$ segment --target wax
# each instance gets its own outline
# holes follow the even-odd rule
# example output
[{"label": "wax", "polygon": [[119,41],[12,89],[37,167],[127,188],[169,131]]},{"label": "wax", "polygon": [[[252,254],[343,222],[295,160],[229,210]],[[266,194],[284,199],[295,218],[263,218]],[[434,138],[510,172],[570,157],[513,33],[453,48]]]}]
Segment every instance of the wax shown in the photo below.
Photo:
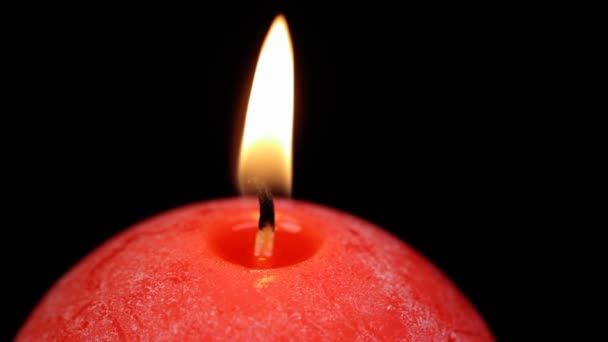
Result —
[{"label": "wax", "polygon": [[466,298],[445,275],[411,247],[376,226],[354,216],[315,204],[291,200],[276,200],[276,230],[274,255],[266,260],[252,257],[259,205],[255,199],[234,198],[199,203],[176,209],[145,220],[111,239],[82,260],[58,281],[37,306],[17,335],[16,341],[96,340],[189,341],[216,340],[265,341],[293,339],[310,341],[329,340],[352,341],[358,340],[455,341],[494,341],[483,320]]}]

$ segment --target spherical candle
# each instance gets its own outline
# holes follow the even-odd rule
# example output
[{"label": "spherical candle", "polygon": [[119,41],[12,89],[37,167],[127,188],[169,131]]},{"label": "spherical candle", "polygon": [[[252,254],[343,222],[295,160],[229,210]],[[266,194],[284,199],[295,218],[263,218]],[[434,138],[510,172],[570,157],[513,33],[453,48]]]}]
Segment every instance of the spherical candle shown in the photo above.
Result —
[{"label": "spherical candle", "polygon": [[48,292],[18,333],[17,341],[265,341],[286,340],[319,341],[392,340],[415,341],[492,341],[493,337],[481,318],[464,296],[441,272],[409,246],[376,226],[348,214],[314,204],[284,199],[273,201],[272,192],[291,193],[291,148],[293,117],[293,52],[285,19],[280,15],[273,24],[262,49],[251,91],[239,162],[239,185],[243,194],[257,194],[259,206],[254,198],[240,198],[203,202],[167,212],[135,225],[104,244],[76,265]]},{"label": "spherical candle", "polygon": [[354,216],[314,204],[290,200],[276,200],[276,230],[274,254],[271,258],[253,257],[259,207],[254,199],[225,199],[195,204],[164,213],[136,225],[110,240],[81,261],[54,286],[37,307],[17,336],[17,341],[113,341],[145,341],[262,340],[267,341],[292,339],[311,341],[325,340],[486,341],[493,341],[491,333],[471,304],[446,276],[412,248],[376,226]]}]

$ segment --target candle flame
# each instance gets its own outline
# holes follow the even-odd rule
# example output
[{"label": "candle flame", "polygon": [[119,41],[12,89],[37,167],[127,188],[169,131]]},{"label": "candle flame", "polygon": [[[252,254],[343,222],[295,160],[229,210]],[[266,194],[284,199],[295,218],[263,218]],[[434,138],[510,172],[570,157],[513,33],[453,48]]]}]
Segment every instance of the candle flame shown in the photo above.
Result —
[{"label": "candle flame", "polygon": [[238,166],[238,183],[242,194],[255,194],[258,186],[262,184],[267,187],[273,192],[287,195],[291,194],[292,172],[292,147],[294,100],[294,65],[293,50],[287,21],[283,15],[278,15],[273,22],[262,46],[255,73],[246,113],[245,126],[240,151]]}]

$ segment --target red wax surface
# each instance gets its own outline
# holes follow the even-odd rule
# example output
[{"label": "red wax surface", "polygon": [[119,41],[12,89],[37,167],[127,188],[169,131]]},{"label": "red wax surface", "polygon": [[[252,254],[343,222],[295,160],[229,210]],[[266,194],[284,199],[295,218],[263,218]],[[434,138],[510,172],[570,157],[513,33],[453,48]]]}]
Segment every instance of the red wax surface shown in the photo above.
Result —
[{"label": "red wax surface", "polygon": [[482,319],[465,297],[445,275],[412,248],[376,226],[348,214],[314,204],[290,200],[275,200],[277,226],[275,240],[275,254],[271,260],[255,260],[253,252],[258,206],[256,199],[227,199],[200,203],[166,212],[135,225],[96,249],[62,277],[40,302],[17,335],[16,341],[118,341],[287,340],[291,339],[311,341],[328,340],[353,341],[358,340],[403,341],[494,341],[493,337]]}]

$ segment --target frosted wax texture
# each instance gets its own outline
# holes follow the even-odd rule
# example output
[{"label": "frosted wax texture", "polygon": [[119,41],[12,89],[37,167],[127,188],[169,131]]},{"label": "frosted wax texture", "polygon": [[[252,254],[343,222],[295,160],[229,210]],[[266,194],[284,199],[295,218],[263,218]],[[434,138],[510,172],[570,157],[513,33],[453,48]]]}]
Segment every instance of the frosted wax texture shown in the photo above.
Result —
[{"label": "frosted wax texture", "polygon": [[200,203],[166,212],[135,225],[104,244],[81,261],[58,281],[37,306],[18,334],[16,341],[66,340],[190,341],[213,340],[274,340],[278,339],[323,340],[492,341],[493,337],[482,319],[465,297],[440,271],[409,246],[374,225],[345,213],[310,203],[280,200],[276,201],[277,223],[274,258],[265,261],[252,258],[258,208],[256,199],[227,199]]}]

